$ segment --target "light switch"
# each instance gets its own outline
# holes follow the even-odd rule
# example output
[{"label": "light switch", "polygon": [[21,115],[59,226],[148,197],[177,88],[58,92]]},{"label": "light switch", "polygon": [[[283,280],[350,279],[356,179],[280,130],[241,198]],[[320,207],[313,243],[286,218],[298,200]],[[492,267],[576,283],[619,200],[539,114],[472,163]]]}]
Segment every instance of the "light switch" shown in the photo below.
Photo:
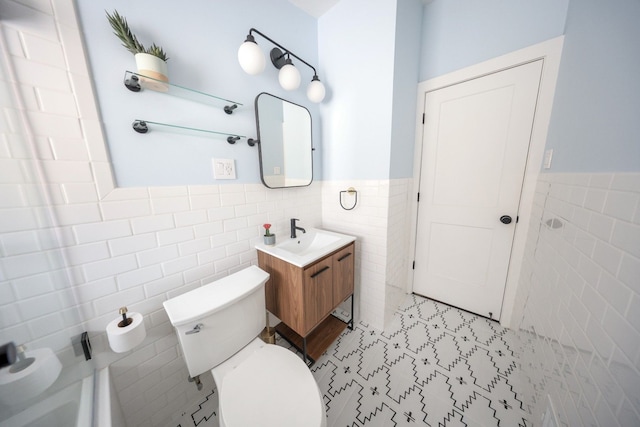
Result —
[{"label": "light switch", "polygon": [[281,171],[280,167],[278,166],[274,166],[273,171],[273,175],[280,175]]},{"label": "light switch", "polygon": [[549,149],[545,151],[545,152],[543,164],[543,168],[546,169],[550,169],[551,167],[552,158],[553,154],[553,149]]},{"label": "light switch", "polygon": [[213,158],[214,179],[236,179],[235,164],[234,159],[217,159]]}]

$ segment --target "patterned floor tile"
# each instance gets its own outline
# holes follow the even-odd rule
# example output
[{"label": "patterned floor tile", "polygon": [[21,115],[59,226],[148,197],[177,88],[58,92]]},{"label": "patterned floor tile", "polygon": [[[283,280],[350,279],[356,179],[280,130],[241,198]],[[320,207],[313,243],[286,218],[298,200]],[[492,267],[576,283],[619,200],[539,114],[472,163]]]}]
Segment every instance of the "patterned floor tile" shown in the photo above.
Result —
[{"label": "patterned floor tile", "polygon": [[[516,347],[515,333],[502,328],[497,322],[415,295],[408,295],[394,315],[390,326],[383,332],[372,329],[365,323],[356,324],[353,330],[346,330],[329,348],[311,369],[323,395],[328,427],[445,426],[531,426],[515,377],[520,349]],[[175,426],[186,427],[217,427],[217,392],[213,390],[209,397],[188,411]],[[295,351],[286,341],[277,336],[276,344]]]},{"label": "patterned floor tile", "polygon": [[389,390],[386,395],[395,402],[399,404],[416,385],[415,379],[416,377],[416,370],[415,359],[409,355],[405,354],[392,365],[392,366],[388,368],[389,378]]},{"label": "patterned floor tile", "polygon": [[468,425],[487,426],[485,427],[498,426],[498,420],[495,415],[496,411],[491,407],[492,401],[489,399],[479,394],[474,391],[469,397],[469,399],[464,405],[463,411],[465,420]]},{"label": "patterned floor tile", "polygon": [[392,419],[397,423],[396,426],[407,426],[405,427],[420,425],[424,425],[425,409],[424,397],[420,388],[416,385],[408,391],[408,392],[403,398],[399,405],[397,405],[396,416]]},{"label": "patterned floor tile", "polygon": [[354,416],[358,411],[359,402],[362,397],[361,390],[362,392],[363,387],[354,381],[349,384],[345,389],[332,398],[331,402],[326,406],[327,414],[327,426],[355,426],[360,425],[355,422]]}]

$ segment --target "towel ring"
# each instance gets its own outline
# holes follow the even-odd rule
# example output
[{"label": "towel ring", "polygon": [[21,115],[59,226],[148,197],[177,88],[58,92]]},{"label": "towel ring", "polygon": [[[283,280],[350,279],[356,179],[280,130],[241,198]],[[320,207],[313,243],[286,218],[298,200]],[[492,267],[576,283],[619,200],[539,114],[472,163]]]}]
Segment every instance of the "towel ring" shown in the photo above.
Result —
[{"label": "towel ring", "polygon": [[[339,201],[341,206],[344,210],[351,210],[355,208],[357,204],[358,198],[358,194],[356,190],[352,187],[350,187],[346,190],[340,191],[339,197]],[[352,207],[348,208],[343,205],[342,199],[343,193],[354,194],[355,194],[355,200]]]}]

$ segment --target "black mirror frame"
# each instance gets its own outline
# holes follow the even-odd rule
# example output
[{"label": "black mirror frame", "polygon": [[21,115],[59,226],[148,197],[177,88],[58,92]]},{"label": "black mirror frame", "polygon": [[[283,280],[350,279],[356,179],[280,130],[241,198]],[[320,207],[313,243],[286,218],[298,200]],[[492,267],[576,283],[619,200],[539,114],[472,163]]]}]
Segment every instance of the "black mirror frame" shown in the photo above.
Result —
[{"label": "black mirror frame", "polygon": [[[266,92],[261,92],[256,97],[254,102],[255,110],[256,125],[260,171],[260,177],[264,186],[271,189],[307,187],[311,185],[314,177],[313,160],[313,153],[315,149],[313,145],[313,122],[311,113],[307,108],[303,106]],[[310,143],[311,173],[311,177],[309,183],[304,185],[296,185],[276,187],[271,186],[266,183],[264,177],[264,170],[262,146],[263,148],[262,139],[260,133],[260,124],[258,106],[259,97],[263,95],[267,95],[304,109],[309,114],[310,124],[310,133],[309,137]]]}]

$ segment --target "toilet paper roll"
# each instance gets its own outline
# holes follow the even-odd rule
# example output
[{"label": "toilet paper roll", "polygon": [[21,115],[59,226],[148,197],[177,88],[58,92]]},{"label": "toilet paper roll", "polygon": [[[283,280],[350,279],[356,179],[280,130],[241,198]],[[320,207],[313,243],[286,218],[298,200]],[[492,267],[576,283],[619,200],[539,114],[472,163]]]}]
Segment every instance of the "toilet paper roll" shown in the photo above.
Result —
[{"label": "toilet paper roll", "polygon": [[58,377],[62,369],[62,365],[55,353],[49,348],[42,348],[31,351],[25,351],[23,359],[11,365],[0,370],[0,402],[11,405],[25,401],[42,393],[54,383]]},{"label": "toilet paper roll", "polygon": [[128,313],[132,321],[128,326],[121,327],[118,325],[122,323],[122,318],[117,318],[108,324],[106,330],[109,343],[112,350],[117,353],[121,353],[129,351],[142,342],[146,336],[146,332],[144,324],[144,319],[140,313],[133,312]]}]

